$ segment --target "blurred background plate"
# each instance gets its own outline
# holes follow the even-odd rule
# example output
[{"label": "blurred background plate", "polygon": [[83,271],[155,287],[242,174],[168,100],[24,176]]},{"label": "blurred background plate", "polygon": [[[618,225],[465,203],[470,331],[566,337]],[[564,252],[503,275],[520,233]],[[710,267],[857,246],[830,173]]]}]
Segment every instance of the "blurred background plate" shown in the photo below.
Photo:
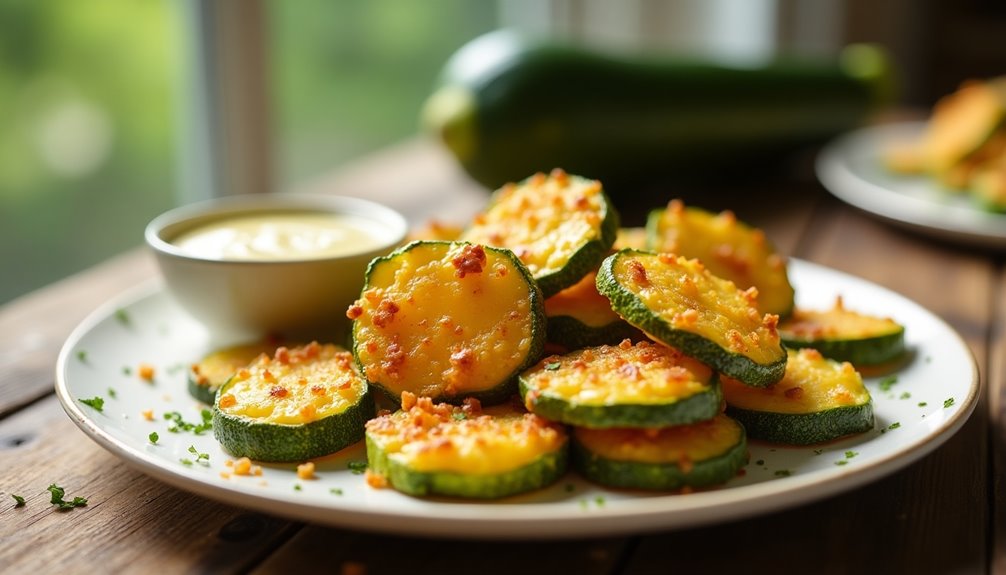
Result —
[{"label": "blurred background plate", "polygon": [[842,201],[893,223],[936,238],[984,248],[1006,249],[1006,215],[986,211],[975,205],[968,196],[947,191],[929,178],[894,174],[886,170],[880,161],[880,153],[889,143],[901,140],[918,139],[925,125],[921,122],[907,122],[866,128],[846,135],[827,145],[820,153],[816,165],[817,176],[826,189]]}]

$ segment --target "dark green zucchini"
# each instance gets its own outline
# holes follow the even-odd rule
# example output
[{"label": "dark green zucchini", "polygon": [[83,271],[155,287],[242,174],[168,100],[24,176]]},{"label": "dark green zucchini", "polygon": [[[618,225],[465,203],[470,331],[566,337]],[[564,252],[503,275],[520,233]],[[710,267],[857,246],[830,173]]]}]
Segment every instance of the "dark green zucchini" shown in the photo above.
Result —
[{"label": "dark green zucchini", "polygon": [[720,412],[722,399],[716,374],[704,365],[669,347],[644,341],[634,344],[627,339],[617,346],[601,346],[582,349],[560,356],[547,357],[519,377],[520,393],[528,410],[547,419],[577,426],[595,428],[629,427],[634,428],[655,428],[687,424],[710,419]]},{"label": "dark green zucchini", "polygon": [[816,349],[790,350],[786,374],[782,381],[768,388],[753,388],[723,377],[722,385],[728,414],[743,424],[750,438],[783,444],[804,445],[823,442],[871,430],[874,425],[873,406],[870,394],[858,372],[847,362],[841,363],[824,358]]},{"label": "dark green zucchini", "polygon": [[598,293],[596,286],[596,271],[587,273],[581,281],[545,300],[544,304],[547,321],[547,342],[568,350],[605,344],[614,345],[626,339],[636,340],[645,339],[645,335],[614,312],[608,299]]},{"label": "dark green zucchini", "polygon": [[353,321],[353,352],[368,382],[397,402],[405,391],[437,400],[458,403],[471,396],[487,404],[507,401],[517,390],[516,376],[541,357],[545,341],[545,322],[541,292],[530,273],[511,250],[460,242],[416,241],[370,263],[361,296],[346,312]]},{"label": "dark green zucchini", "polygon": [[776,329],[777,315],[760,313],[755,304],[756,296],[754,288],[742,292],[731,282],[714,276],[697,260],[690,260],[679,256],[625,249],[605,259],[597,276],[598,291],[607,297],[618,314],[657,341],[676,348],[722,373],[753,386],[767,386],[781,379],[785,371],[787,358]]},{"label": "dark green zucchini", "polygon": [[[630,190],[623,182],[636,184],[669,175],[724,176],[740,166],[757,166],[777,159],[782,153],[820,143],[854,127],[892,95],[892,76],[888,59],[878,46],[850,45],[836,61],[782,59],[760,66],[728,66],[708,61],[648,58],[593,51],[587,48],[531,39],[510,31],[498,31],[471,41],[448,60],[438,86],[423,110],[423,123],[444,143],[470,175],[490,189],[557,166],[603,181],[609,190],[638,194],[642,188]],[[621,208],[620,193],[613,193]]]},{"label": "dark green zucchini", "polygon": [[213,430],[216,438],[231,455],[269,462],[291,462],[304,461],[336,452],[364,438],[364,423],[375,415],[374,401],[366,382],[356,369],[351,353],[337,346],[312,343],[298,348],[278,348],[273,357],[264,356],[246,368],[240,369],[218,392],[213,410]]},{"label": "dark green zucchini", "polygon": [[630,429],[574,429],[571,450],[571,457],[574,468],[586,478],[605,486],[652,490],[672,490],[720,485],[732,479],[746,463],[748,458],[745,429],[733,419],[721,414],[710,420],[688,425],[670,427],[654,430]]},{"label": "dark green zucchini", "polygon": [[791,348],[814,348],[826,357],[838,361],[848,361],[858,368],[886,365],[900,358],[905,354],[904,327],[891,319],[862,314],[845,308],[841,298],[837,298],[833,307],[828,310],[813,310],[797,308],[791,316],[779,324],[778,329],[784,344]]},{"label": "dark green zucchini", "polygon": [[563,427],[506,405],[482,409],[478,402],[470,400],[462,407],[446,404],[435,404],[428,398],[417,398],[406,391],[401,398],[402,409],[392,414],[383,415],[368,422],[366,428],[369,481],[372,485],[388,485],[401,492],[416,496],[440,495],[481,499],[494,499],[541,488],[556,481],[567,469],[567,437]]}]

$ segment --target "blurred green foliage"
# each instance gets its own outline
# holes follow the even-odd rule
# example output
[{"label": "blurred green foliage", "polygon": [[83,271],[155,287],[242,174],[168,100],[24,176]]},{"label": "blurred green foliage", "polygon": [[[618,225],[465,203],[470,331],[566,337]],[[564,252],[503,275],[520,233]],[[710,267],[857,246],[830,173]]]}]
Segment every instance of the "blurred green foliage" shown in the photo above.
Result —
[{"label": "blurred green foliage", "polygon": [[[150,219],[176,203],[179,104],[186,88],[187,71],[181,67],[188,39],[184,3],[168,0],[0,0],[0,304],[142,243],[143,228]],[[416,133],[419,110],[445,60],[462,43],[496,26],[496,3],[461,0],[296,0],[267,0],[267,11],[276,184],[279,190],[338,166],[347,160]]]}]

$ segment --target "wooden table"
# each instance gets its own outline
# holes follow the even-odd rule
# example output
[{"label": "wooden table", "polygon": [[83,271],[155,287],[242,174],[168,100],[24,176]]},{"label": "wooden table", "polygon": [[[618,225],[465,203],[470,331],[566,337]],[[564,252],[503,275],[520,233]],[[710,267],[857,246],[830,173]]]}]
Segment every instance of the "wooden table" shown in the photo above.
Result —
[{"label": "wooden table", "polygon": [[[1006,285],[1001,256],[937,243],[890,227],[834,200],[806,173],[802,178],[746,186],[731,205],[742,218],[764,228],[783,253],[849,272],[906,295],[946,320],[959,331],[977,357],[983,386],[981,402],[967,424],[941,448],[903,470],[871,484],[812,504],[758,517],[694,529],[585,540],[485,542],[428,540],[358,532],[295,522],[218,503],[172,488],[134,470],[81,433],[62,411],[53,393],[55,359],[70,330],[97,305],[158,273],[145,249],[138,249],[0,307],[0,573],[204,572],[485,573],[565,572],[570,573],[970,573],[1005,570],[1002,536],[1003,467],[1002,392],[1006,378]],[[432,216],[462,221],[482,206],[486,196],[437,147],[419,141],[407,143],[347,168],[303,191],[374,197],[403,211],[417,224]],[[90,500],[87,506],[60,513],[50,505],[45,487],[53,481]],[[28,505],[15,509],[10,493],[26,495]]]}]

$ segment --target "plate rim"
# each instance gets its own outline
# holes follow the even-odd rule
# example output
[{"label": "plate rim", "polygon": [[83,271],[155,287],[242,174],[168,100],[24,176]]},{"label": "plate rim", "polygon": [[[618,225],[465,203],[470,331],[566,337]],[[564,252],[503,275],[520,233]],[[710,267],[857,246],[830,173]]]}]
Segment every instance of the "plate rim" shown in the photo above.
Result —
[{"label": "plate rim", "polygon": [[[974,411],[980,389],[979,373],[976,356],[957,331],[939,316],[904,295],[854,275],[805,260],[790,258],[791,263],[843,277],[905,300],[922,310],[953,338],[965,353],[971,370],[966,397],[961,400],[961,407],[934,432],[869,462],[834,471],[822,478],[815,474],[797,475],[759,483],[680,495],[651,495],[574,513],[563,510],[543,521],[540,511],[543,503],[518,503],[450,502],[446,508],[434,500],[417,509],[378,509],[344,499],[335,507],[274,492],[262,496],[246,489],[188,476],[164,465],[160,459],[112,436],[71,399],[65,373],[76,343],[117,310],[164,293],[160,279],[151,280],[111,298],[87,315],[68,335],[57,358],[55,392],[64,412],[88,437],[122,461],[145,474],[180,489],[221,502],[293,519],[371,532],[470,539],[554,539],[635,534],[654,531],[693,528],[788,509],[864,485],[903,468],[932,452],[960,430]],[[432,521],[427,506],[452,510]],[[663,497],[675,497],[674,510],[653,503]]]},{"label": "plate rim", "polygon": [[[921,133],[926,123],[920,120],[887,123],[861,128],[842,135],[827,143],[819,152],[814,162],[814,168],[818,179],[827,191],[845,203],[890,222],[920,233],[973,246],[988,248],[1006,249],[1006,216],[952,203],[943,203],[907,195],[864,176],[850,163],[854,150],[864,146],[871,150],[879,150],[879,144],[886,140],[907,138]],[[934,192],[939,191],[938,187],[923,176],[904,176],[906,182],[933,186]]]}]

